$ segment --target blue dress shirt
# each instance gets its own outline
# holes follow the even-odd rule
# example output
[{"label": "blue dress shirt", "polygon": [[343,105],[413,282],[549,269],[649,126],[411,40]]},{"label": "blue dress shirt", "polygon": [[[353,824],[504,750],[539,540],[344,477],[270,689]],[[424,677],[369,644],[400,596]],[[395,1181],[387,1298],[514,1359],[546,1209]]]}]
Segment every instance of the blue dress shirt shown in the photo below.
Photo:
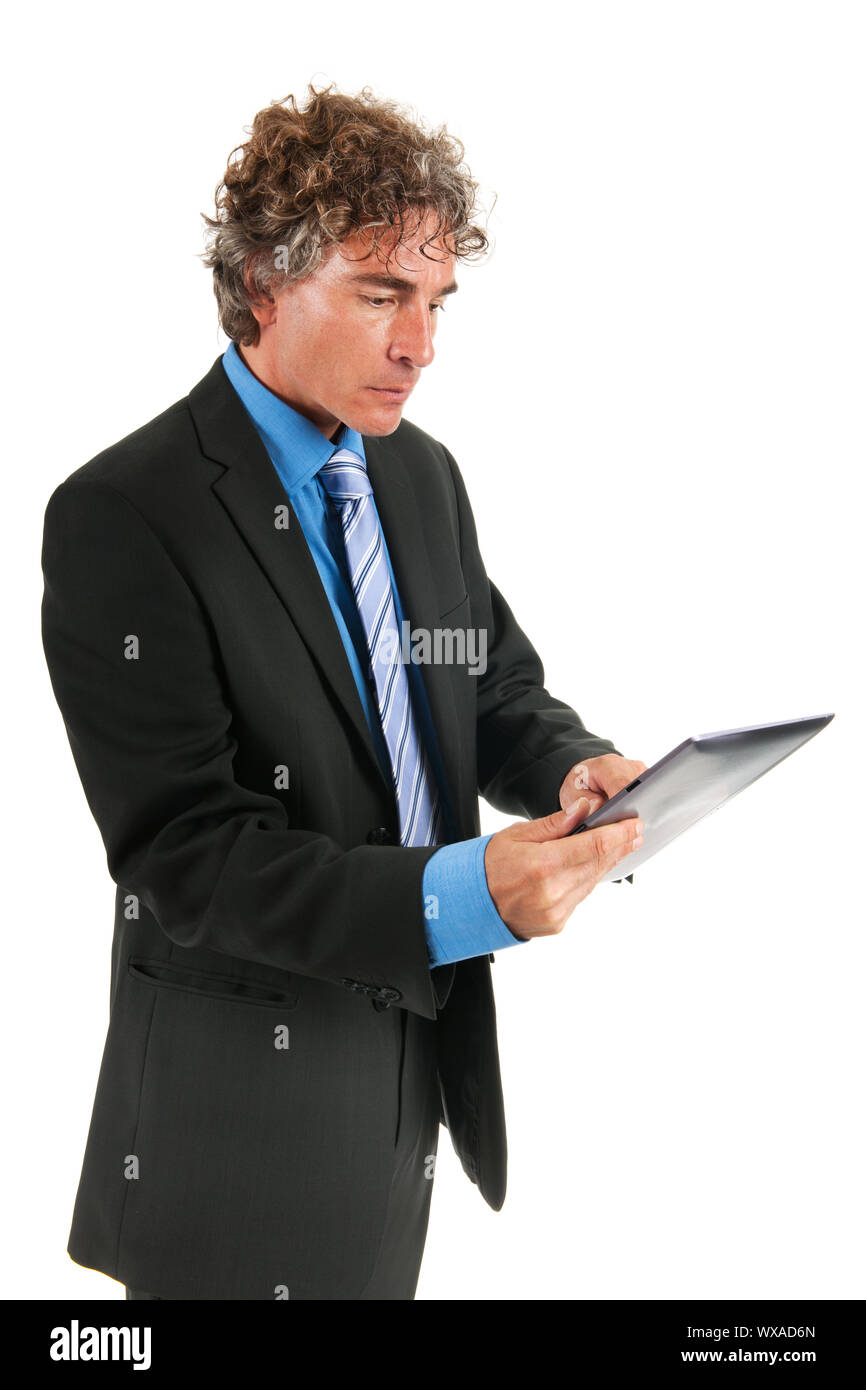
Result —
[{"label": "blue dress shirt", "polygon": [[[265,387],[246,366],[233,342],[223,356],[223,368],[255,425],[298,518],[327,595],[359,693],[373,742],[388,785],[392,785],[392,770],[369,669],[369,651],[348,574],[341,521],[317,473],[338,448],[349,448],[365,459],[362,436],[344,424],[331,441],[313,423]],[[490,835],[440,846],[425,865],[422,886],[426,938],[430,968],[525,942],[513,935],[497,912],[488,888],[484,864],[484,851]],[[430,710],[419,668],[411,662],[407,668],[416,718],[442,797],[444,814],[452,837],[456,834],[452,811],[444,794],[445,783]],[[399,627],[402,632],[403,613],[383,531],[383,546],[389,571]]]}]

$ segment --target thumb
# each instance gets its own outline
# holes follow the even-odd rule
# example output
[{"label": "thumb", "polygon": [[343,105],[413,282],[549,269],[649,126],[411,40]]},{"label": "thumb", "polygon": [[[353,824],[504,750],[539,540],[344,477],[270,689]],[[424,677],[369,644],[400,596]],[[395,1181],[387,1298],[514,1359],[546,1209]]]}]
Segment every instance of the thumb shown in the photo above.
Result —
[{"label": "thumb", "polygon": [[526,823],[524,827],[525,836],[521,837],[536,842],[540,842],[560,838],[568,834],[586,818],[589,813],[591,803],[589,798],[581,797],[567,808]]}]

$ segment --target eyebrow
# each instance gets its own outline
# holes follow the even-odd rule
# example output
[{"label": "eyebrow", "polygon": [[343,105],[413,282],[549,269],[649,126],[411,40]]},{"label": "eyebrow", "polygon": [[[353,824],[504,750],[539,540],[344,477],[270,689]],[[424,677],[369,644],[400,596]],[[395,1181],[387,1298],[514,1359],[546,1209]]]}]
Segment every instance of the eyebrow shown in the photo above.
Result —
[{"label": "eyebrow", "polygon": [[[416,286],[414,282],[393,275],[370,273],[363,273],[349,278],[352,284],[364,284],[371,287],[407,292],[411,294],[415,294]],[[453,281],[432,297],[436,298],[456,292],[459,286]]]}]

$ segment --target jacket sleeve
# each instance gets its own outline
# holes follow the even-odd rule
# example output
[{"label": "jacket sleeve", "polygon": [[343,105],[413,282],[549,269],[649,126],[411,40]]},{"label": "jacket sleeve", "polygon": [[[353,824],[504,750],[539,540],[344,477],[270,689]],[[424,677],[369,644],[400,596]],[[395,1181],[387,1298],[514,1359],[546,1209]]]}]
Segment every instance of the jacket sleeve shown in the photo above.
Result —
[{"label": "jacket sleeve", "polygon": [[232,719],[217,645],[204,610],[160,540],[133,504],[112,485],[73,477],[55,490],[46,507],[43,541],[42,635],[46,661],[83,788],[106,848],[108,869],[116,884],[138,895],[168,937],[180,946],[200,947],[371,992],[431,1019],[437,1017],[423,924],[423,868],[436,847],[360,846],[346,849],[325,835],[291,827],[280,799],[240,784],[234,775]]},{"label": "jacket sleeve", "polygon": [[457,499],[460,526],[462,566],[470,599],[472,626],[487,632],[486,669],[477,680],[477,740],[478,790],[491,805],[502,812],[534,819],[559,810],[559,789],[570,768],[583,759],[620,751],[611,742],[588,731],[575,710],[546,691],[541,659],[516,621],[503,596],[488,578],[479,550],[475,524],[463,480],[452,454],[446,449]]}]

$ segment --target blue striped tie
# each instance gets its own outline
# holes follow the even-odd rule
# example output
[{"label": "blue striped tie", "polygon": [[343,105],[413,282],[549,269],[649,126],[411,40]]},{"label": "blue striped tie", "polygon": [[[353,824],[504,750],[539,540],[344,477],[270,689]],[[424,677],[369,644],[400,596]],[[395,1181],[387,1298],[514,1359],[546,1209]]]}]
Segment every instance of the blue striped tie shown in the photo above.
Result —
[{"label": "blue striped tie", "polygon": [[439,844],[441,805],[414,716],[406,665],[401,659],[400,635],[381,529],[372,501],[372,489],[362,456],[342,447],[319,469],[319,477],[340,513],[350,580],[369,649],[381,723],[389,755],[399,816],[401,846]]}]

